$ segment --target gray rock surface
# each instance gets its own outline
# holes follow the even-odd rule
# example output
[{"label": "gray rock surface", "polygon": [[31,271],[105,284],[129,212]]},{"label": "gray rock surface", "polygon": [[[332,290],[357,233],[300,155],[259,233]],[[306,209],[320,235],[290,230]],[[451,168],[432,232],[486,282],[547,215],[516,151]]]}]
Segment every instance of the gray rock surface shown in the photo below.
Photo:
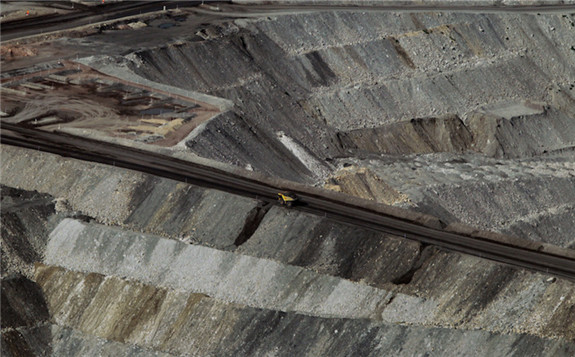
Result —
[{"label": "gray rock surface", "polygon": [[321,273],[332,275],[378,287],[384,287],[386,283],[399,281],[416,266],[423,248],[419,243],[400,239],[342,224],[300,212],[291,212],[274,206],[266,215],[250,239],[238,248],[237,252],[258,257],[280,261],[288,264],[305,267]]},{"label": "gray rock surface", "polygon": [[318,274],[298,267],[284,266],[269,260],[239,255],[210,248],[183,243],[151,236],[145,236],[99,226],[85,225],[77,221],[68,219],[61,222],[52,233],[45,260],[48,264],[59,265],[72,270],[96,272],[101,274],[127,277],[157,286],[210,295],[216,298],[245,305],[276,310],[301,312],[309,315],[368,318],[388,299],[389,292],[345,280]]},{"label": "gray rock surface", "polygon": [[208,295],[221,300],[254,307],[297,312],[305,315],[380,320],[390,323],[402,323],[411,325],[459,327],[507,333],[526,333],[551,337],[572,338],[575,334],[570,315],[574,285],[566,281],[549,282],[540,274],[529,273],[461,254],[441,252],[431,248],[420,254],[419,263],[395,283],[376,288],[365,285],[360,272],[357,283],[278,262],[173,241],[67,219],[61,222],[51,234],[45,262],[72,270],[122,277],[164,288]]},{"label": "gray rock surface", "polygon": [[[549,223],[571,217],[565,210],[572,206],[572,158],[575,78],[575,54],[568,44],[575,21],[570,13],[526,14],[421,12],[334,11],[279,15],[220,23],[221,35],[202,41],[135,52],[127,66],[143,77],[226,98],[234,102],[234,117],[228,122],[212,122],[214,127],[187,143],[192,152],[261,171],[262,159],[243,154],[264,140],[268,148],[276,139],[274,132],[280,131],[293,138],[320,161],[327,158],[338,163],[360,157],[367,158],[360,163],[379,173],[383,183],[409,198],[396,204],[441,216],[447,222],[460,221],[485,228],[526,235],[530,239],[570,246],[573,234],[569,228],[553,232],[539,224],[537,216]],[[271,148],[267,173],[289,178],[293,157]],[[447,152],[446,160],[460,160],[458,153],[466,151],[479,152],[479,156],[465,155],[480,164],[467,163],[436,166],[434,155],[402,158],[393,155]],[[220,154],[212,143],[227,141],[222,136],[244,138],[224,146],[240,154]],[[257,129],[257,138],[244,136],[244,123]],[[526,187],[542,187],[548,196],[542,197]],[[485,156],[522,161],[489,161]],[[406,159],[421,165],[412,172]],[[479,181],[489,189],[474,189]],[[563,164],[557,164],[556,155],[562,156]],[[513,230],[515,222],[525,228]],[[234,58],[234,66],[228,66],[230,58]],[[286,161],[285,169],[276,165]]]},{"label": "gray rock surface", "polygon": [[[311,355],[319,351],[361,347],[349,341],[368,341],[356,336],[373,336],[388,341],[390,333],[413,336],[383,345],[382,350],[404,349],[433,331],[446,331],[449,340],[460,338],[468,342],[483,338],[498,339],[498,349],[513,351],[532,350],[544,354],[569,354],[570,344],[566,343],[574,334],[571,313],[573,284],[565,281],[548,282],[545,276],[515,270],[476,258],[450,253],[349,227],[294,211],[271,208],[240,245],[234,234],[223,240],[213,233],[199,235],[195,246],[143,233],[146,227],[137,221],[158,225],[148,218],[152,210],[143,209],[149,204],[165,203],[169,207],[184,207],[182,211],[195,210],[205,204],[203,200],[193,199],[191,205],[174,204],[180,196],[169,194],[177,191],[169,180],[154,179],[152,184],[129,189],[117,180],[107,192],[119,192],[133,198],[133,209],[123,216],[135,220],[129,224],[140,228],[132,232],[120,227],[110,227],[65,218],[52,233],[46,258],[48,263],[64,267],[59,275],[46,274],[38,281],[40,270],[36,269],[36,278],[43,291],[62,312],[56,315],[51,307],[51,317],[60,326],[83,332],[88,352],[94,335],[107,341],[119,341],[122,345],[110,345],[111,351],[131,350],[133,344],[155,352],[203,354],[215,348],[216,342],[193,345],[201,352],[191,352],[189,343],[171,350],[155,347],[146,342],[128,342],[123,338],[86,328],[101,325],[93,317],[99,309],[131,301],[149,301],[131,296],[125,300],[114,300],[119,295],[103,289],[92,313],[85,315],[85,325],[79,325],[72,311],[85,311],[85,306],[70,311],[80,288],[88,301],[98,293],[57,276],[79,276],[68,269],[84,272],[91,281],[127,281],[138,286],[143,283],[151,288],[188,294],[206,293],[219,301],[250,309],[270,311],[289,311],[299,317],[288,325],[299,327],[295,336],[307,336],[325,321],[336,324],[334,330],[342,331],[338,321],[344,321],[351,340],[337,339],[337,344],[321,343],[318,335],[298,344],[300,349],[291,349],[290,341],[273,334],[253,351],[275,346],[280,350]],[[105,167],[23,150],[8,148],[5,153],[21,154],[14,157],[3,155],[3,167],[29,167],[38,171],[46,164],[74,167],[89,175],[107,174]],[[46,175],[41,182],[34,180],[20,182],[23,186],[42,187],[54,191],[55,184],[63,198],[72,198],[79,192],[85,192],[89,181],[72,181],[75,189],[67,189],[54,183],[61,182]],[[52,337],[26,327],[19,334],[29,333],[25,339],[14,332],[7,333],[9,346],[37,344],[45,340],[48,346],[57,346]],[[381,342],[366,342],[366,350],[378,355]],[[142,326],[141,336],[130,341],[144,341],[154,329]],[[186,225],[175,225],[170,232],[175,239]],[[247,342],[233,350],[242,355],[251,346]],[[176,210],[158,216],[171,222]],[[159,322],[140,322],[145,326],[169,327]],[[260,331],[270,321],[265,318],[261,325],[252,325],[255,330]],[[518,347],[515,338],[493,336],[518,336],[526,347]],[[134,184],[151,179],[143,175],[126,172],[140,178]],[[179,190],[194,192],[195,188],[182,185]],[[225,331],[234,336],[245,327]],[[222,194],[228,202],[236,202],[232,195]],[[483,330],[473,337],[465,330]],[[488,351],[496,346],[479,342]],[[545,338],[558,338],[557,342],[547,343]],[[114,318],[130,321],[125,314]],[[109,198],[104,195],[93,195],[104,201]],[[36,154],[42,157],[34,167]],[[208,224],[202,230],[211,231]],[[444,341],[439,336],[432,341]],[[166,312],[174,309],[166,305]]]},{"label": "gray rock surface", "polygon": [[[41,266],[37,271],[37,279],[46,292],[48,302],[57,322],[65,327],[52,327],[53,332],[78,342],[78,347],[62,342],[55,344],[56,350],[75,351],[81,348],[89,353],[98,349],[145,355],[147,349],[178,355],[276,355],[283,356],[346,355],[355,354],[374,356],[388,353],[404,356],[427,352],[445,355],[472,354],[490,355],[567,356],[573,352],[574,345],[570,343],[515,334],[490,334],[485,332],[395,325],[361,319],[322,318],[287,312],[253,308],[226,302],[203,295],[186,293],[179,290],[169,290],[97,274],[83,274],[49,266]],[[99,313],[104,306],[116,312],[103,315]],[[122,341],[123,345],[106,341]],[[99,342],[95,347],[94,340]]]},{"label": "gray rock surface", "polygon": [[15,275],[8,277],[2,277],[1,295],[2,299],[1,314],[2,318],[1,325],[2,330],[11,330],[23,327],[34,327],[46,323],[51,318],[41,288],[34,282],[20,275]]},{"label": "gray rock surface", "polygon": [[410,200],[397,202],[398,205],[438,216],[446,223],[461,221],[475,227],[501,232],[536,241],[552,243],[564,247],[573,247],[572,207],[575,197],[574,185],[575,171],[573,151],[559,153],[546,155],[535,158],[519,160],[501,159],[491,159],[475,154],[455,154],[451,153],[415,155],[400,159],[394,157],[367,155],[363,160],[349,159],[341,159],[335,163],[340,167],[350,164],[369,168],[380,181],[373,181],[368,185],[374,185],[381,181],[390,188],[407,196]]},{"label": "gray rock surface", "polygon": [[55,203],[50,195],[27,191],[1,186],[1,243],[1,267],[2,277],[15,273],[24,274],[30,279],[33,275],[33,263],[42,260],[49,232],[52,228],[49,221],[56,216]]},{"label": "gray rock surface", "polygon": [[92,356],[96,357],[103,356],[166,357],[174,355],[155,351],[137,346],[111,340],[107,340],[89,335],[76,330],[56,325],[46,324],[42,326],[26,329],[22,329],[4,332],[2,337],[2,355],[7,357],[28,355],[41,356]]},{"label": "gray rock surface", "polygon": [[[3,172],[19,172],[19,175],[2,175],[2,184],[29,190],[37,190],[67,201],[71,210],[80,212],[103,223],[121,225],[142,231],[166,235],[189,242],[200,241],[212,246],[233,248],[234,242],[242,231],[249,214],[258,205],[257,201],[212,190],[205,189],[109,166],[84,162],[76,162],[52,155],[2,146],[3,155],[0,159]],[[90,175],[80,174],[89,171]]]},{"label": "gray rock surface", "polygon": [[[3,145],[0,159],[2,192],[2,355],[310,355],[461,355],[570,356],[575,354],[575,283],[340,224],[293,210],[281,209],[250,199],[107,166],[87,163]],[[439,216],[444,223],[466,223],[479,228],[517,234],[536,241],[573,248],[575,188],[574,144],[575,91],[575,54],[572,42],[575,19],[572,13],[520,14],[456,12],[387,12],[346,10],[267,14],[252,19],[181,12],[159,15],[142,30],[108,31],[82,39],[63,39],[54,46],[76,45],[86,55],[99,54],[82,61],[105,72],[211,102],[224,112],[199,126],[169,153],[208,159],[307,184],[329,183],[341,190]],[[144,36],[165,19],[178,24],[164,35]],[[345,180],[335,177],[348,167]]]}]

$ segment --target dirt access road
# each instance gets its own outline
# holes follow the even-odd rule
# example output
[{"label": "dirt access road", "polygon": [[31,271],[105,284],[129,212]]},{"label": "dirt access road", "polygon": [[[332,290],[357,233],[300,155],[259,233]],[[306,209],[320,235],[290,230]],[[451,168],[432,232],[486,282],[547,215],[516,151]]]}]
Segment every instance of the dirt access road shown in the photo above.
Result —
[{"label": "dirt access road", "polygon": [[395,11],[420,12],[437,11],[464,12],[506,12],[525,13],[562,12],[575,9],[575,5],[568,4],[499,6],[485,5],[455,5],[445,4],[423,5],[407,5],[385,4],[374,6],[357,6],[299,5],[278,5],[274,4],[258,5],[248,5],[221,3],[216,2],[212,5],[200,7],[205,1],[128,1],[88,7],[84,6],[75,11],[64,14],[59,14],[14,20],[2,23],[2,36],[4,41],[69,29],[94,23],[109,21],[135,15],[179,8],[189,8],[193,7],[195,12],[216,15],[224,17],[255,17],[324,11]]},{"label": "dirt access road", "polygon": [[432,5],[412,4],[404,4],[400,5],[382,2],[380,5],[368,5],[364,6],[356,5],[337,5],[337,1],[334,5],[298,4],[283,5],[271,3],[269,4],[252,4],[248,5],[240,4],[220,4],[216,6],[197,7],[193,10],[198,13],[209,14],[218,14],[225,17],[261,17],[268,16],[297,14],[315,12],[336,11],[387,12],[451,12],[474,13],[557,13],[575,10],[575,4],[552,4],[530,5],[508,5],[494,6],[489,4],[485,5],[456,5],[445,3],[437,3]]},{"label": "dirt access road", "polygon": [[2,24],[2,40],[3,42],[15,39],[69,29],[94,23],[108,21],[145,13],[161,11],[165,8],[166,10],[178,8],[185,8],[199,5],[202,1],[128,1],[89,7],[83,7],[77,11],[65,14],[44,16],[8,21]]},{"label": "dirt access road", "polygon": [[[1,133],[2,144],[6,144],[45,151],[68,157],[107,164],[147,173],[171,179],[271,202],[275,201],[277,192],[285,188],[275,186],[208,166],[168,157],[151,152],[64,134],[40,131],[4,123]],[[575,258],[557,255],[495,241],[478,238],[423,226],[399,217],[395,217],[314,193],[295,191],[302,203],[295,209],[349,224],[441,247],[449,250],[477,256],[519,267],[542,272],[575,281]]]}]

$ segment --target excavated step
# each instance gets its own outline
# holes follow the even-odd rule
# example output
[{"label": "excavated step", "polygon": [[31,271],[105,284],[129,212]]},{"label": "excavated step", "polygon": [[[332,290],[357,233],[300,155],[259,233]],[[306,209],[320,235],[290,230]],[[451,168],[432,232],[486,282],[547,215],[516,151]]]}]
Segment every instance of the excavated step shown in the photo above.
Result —
[{"label": "excavated step", "polygon": [[167,357],[175,355],[147,349],[131,344],[108,340],[83,333],[80,331],[69,328],[51,324],[45,324],[47,325],[31,328],[7,331],[2,334],[2,356],[8,357],[27,356],[84,356],[88,357],[115,356],[138,357]]},{"label": "excavated step", "polygon": [[363,318],[376,316],[380,305],[385,303],[390,297],[390,292],[330,276],[323,275],[298,267],[281,264],[270,260],[241,255],[206,247],[187,244],[172,240],[115,229],[93,224],[87,225],[75,220],[67,219],[61,222],[51,234],[45,261],[49,264],[62,266],[68,269],[94,272],[107,275],[123,276],[157,286],[205,294],[226,301],[240,303],[255,307],[286,311],[294,311],[312,315]]},{"label": "excavated step", "polygon": [[[43,332],[51,342],[54,352],[94,355],[98,353],[124,353],[128,355],[172,355],[274,355],[285,356],[342,355],[359,354],[363,356],[375,356],[387,353],[398,355],[411,355],[422,350],[446,355],[535,353],[541,355],[569,356],[575,350],[573,342],[547,339],[521,334],[494,334],[483,331],[470,331],[389,324],[361,319],[326,318],[303,315],[296,313],[254,308],[227,302],[200,294],[156,287],[111,276],[74,272],[53,266],[37,265],[36,277],[45,294],[47,303],[57,325],[43,327]],[[31,336],[37,338],[39,334],[32,329],[20,332],[28,342]]]},{"label": "excavated step", "polygon": [[18,172],[18,175],[2,175],[1,183],[9,186],[31,191],[36,190],[64,200],[69,205],[71,210],[78,211],[103,223],[127,226],[135,230],[165,235],[191,242],[202,242],[213,247],[226,248],[234,247],[234,242],[242,230],[249,212],[258,205],[258,201],[214,190],[207,189],[111,166],[63,158],[59,156],[3,145],[2,149],[1,164],[2,172]]}]

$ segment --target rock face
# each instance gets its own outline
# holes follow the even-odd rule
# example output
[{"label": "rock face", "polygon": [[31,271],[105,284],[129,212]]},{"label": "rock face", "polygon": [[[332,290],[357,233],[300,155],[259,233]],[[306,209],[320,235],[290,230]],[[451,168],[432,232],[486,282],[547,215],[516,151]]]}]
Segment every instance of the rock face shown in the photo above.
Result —
[{"label": "rock face", "polygon": [[[2,200],[2,355],[125,355],[129,356],[216,355],[496,355],[571,356],[575,354],[575,283],[336,222],[295,209],[289,210],[261,201],[117,168],[3,145],[0,159]],[[179,13],[180,33],[196,34],[153,47],[127,51],[138,29],[95,38],[91,44],[107,50],[118,44],[127,50],[125,56],[104,58],[107,69],[220,98],[222,113],[199,125],[177,148],[179,155],[194,154],[272,176],[326,187],[360,197],[432,214],[446,224],[462,222],[477,227],[571,248],[575,246],[575,125],[575,53],[571,45],[575,17],[568,13],[530,14],[423,12],[319,11],[303,13],[266,14],[252,19],[226,17],[198,25],[197,14]]]},{"label": "rock face", "polygon": [[340,138],[343,148],[349,150],[357,150],[370,153],[399,154],[410,154],[440,152],[464,152],[471,148],[473,137],[469,130],[457,116],[447,116],[440,118],[429,118],[413,119],[407,122],[400,122],[375,128],[351,130],[340,134]]},{"label": "rock face", "polygon": [[[38,190],[60,198],[64,197],[73,210],[102,222],[110,224],[120,224],[137,230],[170,235],[190,242],[209,241],[212,245],[224,248],[233,245],[237,237],[244,228],[244,223],[258,203],[254,200],[188,185],[103,165],[66,160],[54,155],[41,154],[37,155],[31,151],[25,150],[23,155],[18,154],[21,150],[10,147],[3,147],[2,169],[22,174],[17,176],[5,177],[5,184],[31,190]],[[79,173],[90,170],[91,176],[85,176]],[[57,171],[50,168],[57,167]]]},{"label": "rock face", "polygon": [[22,276],[14,276],[2,279],[2,329],[16,329],[22,327],[32,327],[39,325],[48,321],[50,317],[43,293],[40,287],[34,282]]},{"label": "rock face", "polygon": [[366,318],[375,310],[377,304],[385,300],[387,292],[374,289],[327,276],[321,277],[314,273],[295,267],[284,267],[274,262],[217,250],[154,237],[133,237],[130,233],[82,225],[76,221],[65,220],[54,230],[46,261],[53,265],[58,264],[72,270],[99,272],[106,275],[126,276],[158,286],[190,292],[194,291],[201,292],[219,299],[259,307],[268,306],[281,311],[301,311],[315,315]]},{"label": "rock face", "polygon": [[397,205],[403,203],[407,203],[410,199],[405,195],[395,190],[383,181],[371,170],[364,167],[359,168],[351,165],[335,173],[324,187],[335,191],[347,193],[351,195],[384,203],[388,205]]},{"label": "rock face", "polygon": [[[530,108],[520,104],[506,104],[498,108],[469,114],[468,119],[469,126],[474,134],[474,148],[488,156],[500,158],[515,158],[537,156],[549,152],[560,151],[565,148],[573,146],[573,115],[551,108],[546,112],[540,105]],[[532,111],[525,111],[525,109],[532,109]]]},{"label": "rock face", "polygon": [[[523,335],[490,335],[481,331],[461,331],[437,328],[426,328],[391,325],[360,319],[322,318],[295,313],[253,308],[229,303],[200,294],[187,293],[176,290],[167,290],[120,279],[93,274],[73,273],[57,267],[43,266],[37,270],[37,279],[46,291],[48,301],[58,323],[68,327],[61,329],[69,334],[70,328],[77,335],[94,335],[101,339],[121,341],[174,355],[267,355],[271,353],[284,356],[293,355],[335,354],[342,355],[358,353],[362,355],[378,355],[389,352],[410,354],[421,351],[421,342],[429,340],[424,348],[429,351],[452,354],[480,352],[485,353],[518,353],[522,352],[565,355],[573,351],[570,345],[550,340],[542,340]],[[104,316],[98,313],[102,306],[112,307],[123,313]],[[62,303],[70,298],[72,293],[76,296],[72,305]]]},{"label": "rock face", "polygon": [[22,273],[31,278],[33,274],[32,264],[42,260],[50,228],[47,220],[56,214],[53,199],[50,195],[27,191],[1,186],[2,197],[1,202],[1,252],[2,258],[1,262],[2,276],[18,273]]},{"label": "rock face", "polygon": [[[387,192],[399,192],[407,196],[409,200],[393,202],[394,204],[428,213],[439,217],[446,223],[461,221],[476,227],[503,232],[536,241],[553,243],[565,247],[573,247],[573,225],[565,222],[572,222],[573,212],[574,156],[570,151],[536,158],[519,160],[492,159],[470,154],[456,156],[449,154],[431,154],[407,158],[400,160],[390,157],[372,157],[366,156],[364,160],[348,159],[338,160],[340,165],[365,166],[376,179],[369,180],[372,193],[377,191],[377,182],[381,182],[390,187]],[[361,175],[355,174],[352,181],[361,183]],[[345,192],[354,193],[353,189]],[[385,202],[381,197],[376,199]]]},{"label": "rock face", "polygon": [[[182,212],[200,212],[206,208],[206,199],[192,199],[188,205],[174,203],[175,192],[203,192],[202,198],[215,192],[154,177],[153,190],[141,188],[152,177],[115,168],[120,177],[137,177],[128,185],[117,181],[108,192],[132,198],[124,223],[117,222],[115,227],[70,218],[60,219],[48,236],[44,262],[35,266],[33,280],[8,278],[3,279],[3,301],[17,301],[17,305],[3,303],[3,335],[3,354],[40,353],[119,353],[127,355],[265,355],[271,353],[282,355],[346,354],[360,351],[362,355],[378,355],[392,351],[407,355],[421,351],[423,340],[427,350],[449,354],[491,353],[522,354],[525,350],[541,355],[571,355],[575,349],[572,311],[574,284],[479,259],[352,227],[294,210],[263,206],[223,192],[215,202],[243,202],[248,212],[259,209],[260,219],[239,218],[253,226],[221,234]],[[90,178],[107,172],[108,167],[5,146],[2,164],[39,170],[45,165],[74,166]],[[68,181],[75,187],[58,186],[60,198],[69,201],[69,210],[75,210],[74,194],[89,191],[90,180]],[[171,204],[170,214],[157,214],[150,220],[149,202]],[[173,229],[164,229],[165,238],[146,232],[155,230],[170,221]],[[21,181],[26,185],[52,188],[49,176],[42,183]],[[196,227],[194,242],[181,235]],[[110,200],[103,189],[97,199]],[[235,235],[240,230],[246,236],[239,241]],[[20,196],[36,197],[26,191]]]},{"label": "rock face", "polygon": [[[499,231],[526,234],[529,239],[568,246],[572,244],[573,230],[544,228],[541,222],[561,222],[572,217],[572,171],[574,139],[575,95],[575,52],[567,45],[575,20],[572,14],[504,14],[376,12],[332,11],[223,22],[219,36],[188,44],[171,45],[134,53],[130,67],[141,76],[222,97],[234,101],[233,118],[225,122],[214,121],[209,131],[201,132],[186,145],[200,155],[256,169],[277,176],[298,179],[326,181],[334,189],[367,197],[441,216],[447,222],[459,221]],[[327,176],[319,170],[297,169],[292,152],[278,150],[276,134],[279,130],[294,139],[318,162],[329,159],[332,174]],[[368,169],[376,175],[371,181],[362,173],[342,181],[337,171],[349,163]],[[257,158],[242,154],[263,141],[268,149],[259,152]],[[383,198],[382,186],[385,191],[408,195],[406,199]],[[526,187],[550,187],[542,197]],[[249,138],[244,135],[246,126],[256,128],[258,134]],[[225,154],[213,147],[214,143],[234,151]],[[355,182],[364,189],[346,187],[345,180]],[[406,166],[406,172],[388,169]],[[445,180],[452,172],[459,178]],[[399,155],[418,155],[406,158]]]},{"label": "rock face", "polygon": [[[233,100],[238,115],[266,132],[282,130],[303,143],[319,156],[334,152],[321,150],[321,145],[328,145],[333,140],[328,127],[341,131],[376,127],[400,121],[450,114],[463,115],[479,106],[517,100],[545,101],[554,104],[555,90],[567,85],[566,95],[570,96],[569,85],[575,81],[571,68],[575,64],[571,49],[561,43],[571,32],[572,15],[479,15],[455,13],[399,13],[369,12],[361,15],[357,12],[343,11],[279,16],[252,21],[238,20],[228,26],[236,29],[224,37],[185,45],[169,46],[135,53],[136,72],[151,79],[213,94]],[[266,98],[259,90],[266,88]],[[329,39],[320,34],[330,33]],[[233,66],[224,64],[233,61]]]}]

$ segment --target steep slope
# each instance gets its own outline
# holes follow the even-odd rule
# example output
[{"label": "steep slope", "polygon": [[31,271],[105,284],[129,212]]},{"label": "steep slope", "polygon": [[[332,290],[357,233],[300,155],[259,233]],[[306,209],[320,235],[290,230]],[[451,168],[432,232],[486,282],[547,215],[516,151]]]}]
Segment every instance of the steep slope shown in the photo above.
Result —
[{"label": "steep slope", "polygon": [[[367,230],[248,198],[117,168],[3,145],[0,159],[2,194],[2,355],[126,355],[130,356],[219,355],[498,355],[571,356],[575,354],[575,283]],[[71,41],[97,55],[84,61],[101,70],[104,66],[129,80],[145,79],[226,99],[224,112],[197,126],[175,150],[178,155],[193,154],[275,177],[328,187],[346,193],[431,214],[448,224],[458,222],[569,248],[575,247],[575,141],[575,50],[572,45],[574,13],[522,14],[447,12],[388,12],[348,10],[277,14],[265,13],[250,19],[214,12],[201,19],[195,11],[158,15],[143,32],[100,29],[103,34]],[[142,41],[155,47],[139,49],[133,40],[163,24],[173,24],[177,31],[160,32]]]},{"label": "steep slope", "polygon": [[30,279],[33,275],[32,266],[34,262],[42,260],[49,231],[48,220],[56,214],[52,196],[35,192],[29,192],[8,187],[1,185],[1,259],[2,276],[18,273],[23,273]]},{"label": "steep slope", "polygon": [[[59,180],[46,175],[43,180],[20,180],[24,187],[55,192],[74,209],[85,201],[73,198],[80,193],[92,197],[91,210],[97,220],[108,219],[97,208],[119,195],[127,202],[113,226],[64,218],[50,233],[44,264],[36,264],[32,283],[47,307],[30,322],[3,328],[3,354],[18,351],[68,351],[96,355],[105,351],[135,355],[265,354],[275,350],[280,354],[329,354],[338,351],[361,351],[366,355],[377,355],[387,350],[405,354],[421,350],[420,341],[426,340],[430,349],[448,354],[500,351],[513,355],[530,351],[550,355],[570,355],[574,349],[571,308],[574,284],[460,254],[440,251],[429,246],[359,229],[293,210],[265,207],[258,221],[227,215],[225,222],[232,227],[239,223],[253,225],[247,234],[244,228],[220,234],[210,225],[197,221],[198,214],[222,201],[243,210],[259,206],[251,200],[116,168],[3,146],[2,168],[28,167],[30,177],[55,166],[84,173],[75,180]],[[112,171],[121,178],[95,188],[90,178],[105,182]],[[12,316],[27,316],[21,305],[14,305]],[[10,301],[24,300],[14,291],[4,290]],[[165,237],[149,234],[149,230],[161,231]],[[238,243],[238,230],[248,235]],[[163,205],[171,207],[170,214],[162,213]],[[3,185],[11,179],[3,177]]]},{"label": "steep slope", "polygon": [[[200,132],[187,146],[201,155],[241,165],[285,177],[292,158],[285,152],[273,157],[262,151],[256,160],[241,154],[255,141],[276,142],[279,131],[292,138],[317,162],[327,162],[332,175],[321,175],[316,169],[314,178],[334,184],[343,163],[359,164],[353,158],[366,158],[360,165],[380,173],[380,184],[368,185],[370,191],[379,192],[384,184],[409,198],[394,203],[440,216],[447,221],[461,221],[486,228],[519,233],[528,231],[531,239],[571,245],[572,230],[568,228],[553,236],[539,222],[556,222],[571,217],[572,184],[568,179],[574,144],[573,119],[575,115],[575,53],[567,44],[575,22],[573,14],[483,14],[432,12],[428,13],[329,11],[220,22],[218,34],[202,41],[135,52],[130,58],[133,71],[147,78],[213,94],[233,101],[236,125],[214,123],[204,140]],[[488,176],[481,170],[497,162],[487,160],[485,156],[507,159],[540,158],[527,175]],[[441,181],[442,173],[432,171],[436,160],[432,153],[447,153],[439,160],[458,161],[463,152],[466,163],[443,169],[462,177],[453,181]],[[520,187],[549,187],[552,191],[538,198],[523,196],[520,204],[512,193],[520,190],[531,196],[534,192]],[[412,172],[383,172],[383,168],[408,166],[400,155],[420,154],[409,159],[419,166]],[[508,160],[504,172],[521,170],[532,164]],[[244,140],[244,122],[258,130],[257,140]],[[236,152],[221,156],[219,147],[233,147]],[[555,155],[559,155],[567,166],[556,170]],[[360,195],[363,189],[347,187],[342,191]],[[476,181],[482,180],[489,190],[476,189]],[[366,187],[361,176],[351,182]],[[505,188],[509,181],[506,176],[513,178],[511,191]],[[460,180],[468,175],[474,177],[467,183]],[[547,217],[532,221],[525,217]],[[524,228],[513,230],[515,222]],[[535,167],[543,169],[540,177]]]}]

